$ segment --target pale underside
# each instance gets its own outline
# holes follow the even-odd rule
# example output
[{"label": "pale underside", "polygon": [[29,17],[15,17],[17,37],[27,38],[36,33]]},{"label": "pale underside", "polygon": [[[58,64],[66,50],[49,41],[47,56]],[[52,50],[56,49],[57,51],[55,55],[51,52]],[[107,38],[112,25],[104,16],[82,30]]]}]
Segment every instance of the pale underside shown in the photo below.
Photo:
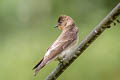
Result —
[{"label": "pale underside", "polygon": [[77,46],[78,40],[75,40],[75,41],[71,43],[69,47],[68,47],[57,56],[56,60],[61,61],[62,60],[66,61],[66,60],[70,59],[73,53],[77,48]]}]

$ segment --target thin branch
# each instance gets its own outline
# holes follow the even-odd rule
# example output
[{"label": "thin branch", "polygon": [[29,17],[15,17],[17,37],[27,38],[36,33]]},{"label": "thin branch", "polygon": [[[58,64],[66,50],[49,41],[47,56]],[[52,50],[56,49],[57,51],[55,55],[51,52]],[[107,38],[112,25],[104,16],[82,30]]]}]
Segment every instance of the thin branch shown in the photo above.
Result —
[{"label": "thin branch", "polygon": [[94,28],[96,29],[92,29],[94,30],[84,39],[86,40],[83,40],[74,54],[76,55],[72,56],[72,57],[69,61],[69,63],[63,64],[64,63],[59,63],[59,65],[55,68],[57,69],[55,69],[50,73],[46,79],[47,80],[56,80],[66,69],[67,68],[71,65],[69,64],[73,64],[71,63],[74,62],[83,52],[84,51],[85,51],[90,44],[99,36],[100,36],[100,35],[105,29],[110,28],[110,24],[115,22],[113,22],[120,14],[120,2],[105,18]]}]

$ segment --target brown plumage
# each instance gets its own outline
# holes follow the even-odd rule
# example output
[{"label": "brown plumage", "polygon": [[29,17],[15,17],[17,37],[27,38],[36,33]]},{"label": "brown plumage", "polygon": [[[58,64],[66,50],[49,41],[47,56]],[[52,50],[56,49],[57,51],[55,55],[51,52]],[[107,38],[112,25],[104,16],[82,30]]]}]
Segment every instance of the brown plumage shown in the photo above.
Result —
[{"label": "brown plumage", "polygon": [[42,68],[48,63],[52,60],[58,58],[58,59],[62,59],[66,58],[68,54],[70,54],[71,51],[69,50],[74,50],[78,41],[78,30],[76,26],[75,28],[75,24],[72,18],[68,16],[63,15],[59,17],[57,26],[61,31],[62,29],[62,32],[55,42],[50,46],[45,54],[45,55],[39,63],[33,68],[35,71],[35,75],[37,75],[37,74],[41,68]]}]

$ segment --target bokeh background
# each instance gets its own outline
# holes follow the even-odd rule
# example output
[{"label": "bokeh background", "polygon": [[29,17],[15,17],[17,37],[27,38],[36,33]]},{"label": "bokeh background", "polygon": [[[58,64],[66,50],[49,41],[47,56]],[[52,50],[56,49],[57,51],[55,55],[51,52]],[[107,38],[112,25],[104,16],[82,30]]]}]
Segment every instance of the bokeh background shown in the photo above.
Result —
[{"label": "bokeh background", "polygon": [[[39,73],[37,77],[34,77],[32,68],[37,64],[42,57],[46,51],[46,50],[59,35],[62,32],[57,29],[53,28],[56,25],[58,17],[63,14],[65,14],[71,16],[75,21],[76,25],[79,29],[79,42],[83,40],[96,25],[115,7],[119,1],[120,0],[0,0],[0,80],[44,80],[47,75],[58,65],[58,62],[54,61],[44,67]],[[60,80],[120,80],[120,27],[120,23],[115,26],[112,24],[110,29],[108,29],[88,48],[70,67],[57,79]]]}]

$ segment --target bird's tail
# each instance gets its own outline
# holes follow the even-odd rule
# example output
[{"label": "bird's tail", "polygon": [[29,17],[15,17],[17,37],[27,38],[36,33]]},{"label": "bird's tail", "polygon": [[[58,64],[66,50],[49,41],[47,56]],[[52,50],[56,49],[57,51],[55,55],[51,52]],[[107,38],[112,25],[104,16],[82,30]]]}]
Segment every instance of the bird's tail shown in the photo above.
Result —
[{"label": "bird's tail", "polygon": [[45,59],[43,57],[42,60],[33,68],[34,72],[34,76],[36,76],[40,70],[41,69],[45,66],[46,63],[42,61]]}]

